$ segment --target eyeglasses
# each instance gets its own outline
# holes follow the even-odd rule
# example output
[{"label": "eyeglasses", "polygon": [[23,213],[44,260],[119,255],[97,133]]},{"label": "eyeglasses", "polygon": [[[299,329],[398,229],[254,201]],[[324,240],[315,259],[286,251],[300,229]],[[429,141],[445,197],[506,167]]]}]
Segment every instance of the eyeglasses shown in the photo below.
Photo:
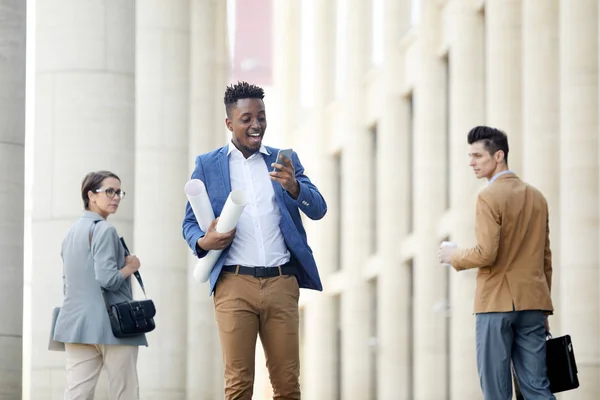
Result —
[{"label": "eyeglasses", "polygon": [[120,189],[115,190],[114,188],[108,188],[104,189],[96,189],[95,192],[98,193],[103,192],[110,198],[114,198],[115,195],[119,196],[120,199],[123,199],[125,197],[126,193]]}]

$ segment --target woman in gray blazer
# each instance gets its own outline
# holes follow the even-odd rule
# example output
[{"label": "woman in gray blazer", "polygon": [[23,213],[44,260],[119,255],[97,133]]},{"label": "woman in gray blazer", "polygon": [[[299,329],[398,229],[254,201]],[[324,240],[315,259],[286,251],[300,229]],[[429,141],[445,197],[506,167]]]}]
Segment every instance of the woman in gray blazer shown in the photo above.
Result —
[{"label": "woman in gray blazer", "polygon": [[85,211],[69,230],[62,244],[62,254],[64,273],[64,301],[57,318],[53,337],[55,341],[65,343],[67,379],[67,387],[64,400],[79,399],[93,399],[96,384],[102,367],[107,371],[110,399],[128,400],[139,398],[138,391],[137,365],[138,345],[148,345],[144,334],[128,338],[117,338],[113,335],[102,292],[105,290],[109,304],[132,300],[130,276],[141,267],[139,259],[134,255],[126,257],[115,228],[105,220],[116,211],[125,194],[121,189],[121,182],[117,175],[107,171],[91,172],[83,180],[81,191]]}]

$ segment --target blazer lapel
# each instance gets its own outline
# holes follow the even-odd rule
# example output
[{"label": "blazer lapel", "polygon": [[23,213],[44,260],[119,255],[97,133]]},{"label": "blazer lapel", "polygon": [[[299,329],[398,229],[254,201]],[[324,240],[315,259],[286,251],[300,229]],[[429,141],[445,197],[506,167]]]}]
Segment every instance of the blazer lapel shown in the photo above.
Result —
[{"label": "blazer lapel", "polygon": [[219,152],[218,163],[220,166],[222,174],[222,178],[225,189],[227,196],[231,191],[231,186],[229,168],[229,162],[227,154],[228,146],[224,146]]}]

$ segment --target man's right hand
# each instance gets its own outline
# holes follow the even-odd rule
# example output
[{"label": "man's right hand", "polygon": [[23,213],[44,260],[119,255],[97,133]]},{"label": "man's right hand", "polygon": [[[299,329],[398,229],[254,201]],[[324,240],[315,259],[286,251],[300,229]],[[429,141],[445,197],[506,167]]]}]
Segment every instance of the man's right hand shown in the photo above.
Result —
[{"label": "man's right hand", "polygon": [[216,231],[216,226],[219,219],[220,218],[216,218],[210,225],[204,237],[200,238],[197,243],[200,248],[206,251],[213,250],[222,250],[229,246],[233,240],[235,236],[236,228],[226,233],[220,233]]}]

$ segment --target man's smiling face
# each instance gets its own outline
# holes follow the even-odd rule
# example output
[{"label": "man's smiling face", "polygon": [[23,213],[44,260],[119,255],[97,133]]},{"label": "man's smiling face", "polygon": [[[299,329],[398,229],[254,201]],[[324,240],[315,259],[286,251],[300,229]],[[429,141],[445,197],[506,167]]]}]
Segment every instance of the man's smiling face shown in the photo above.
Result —
[{"label": "man's smiling face", "polygon": [[262,141],[267,125],[265,109],[264,103],[262,99],[252,98],[239,99],[230,109],[230,115],[226,120],[226,124],[228,128],[232,133],[232,141],[236,148],[241,151],[245,158],[249,157],[260,149]]}]

